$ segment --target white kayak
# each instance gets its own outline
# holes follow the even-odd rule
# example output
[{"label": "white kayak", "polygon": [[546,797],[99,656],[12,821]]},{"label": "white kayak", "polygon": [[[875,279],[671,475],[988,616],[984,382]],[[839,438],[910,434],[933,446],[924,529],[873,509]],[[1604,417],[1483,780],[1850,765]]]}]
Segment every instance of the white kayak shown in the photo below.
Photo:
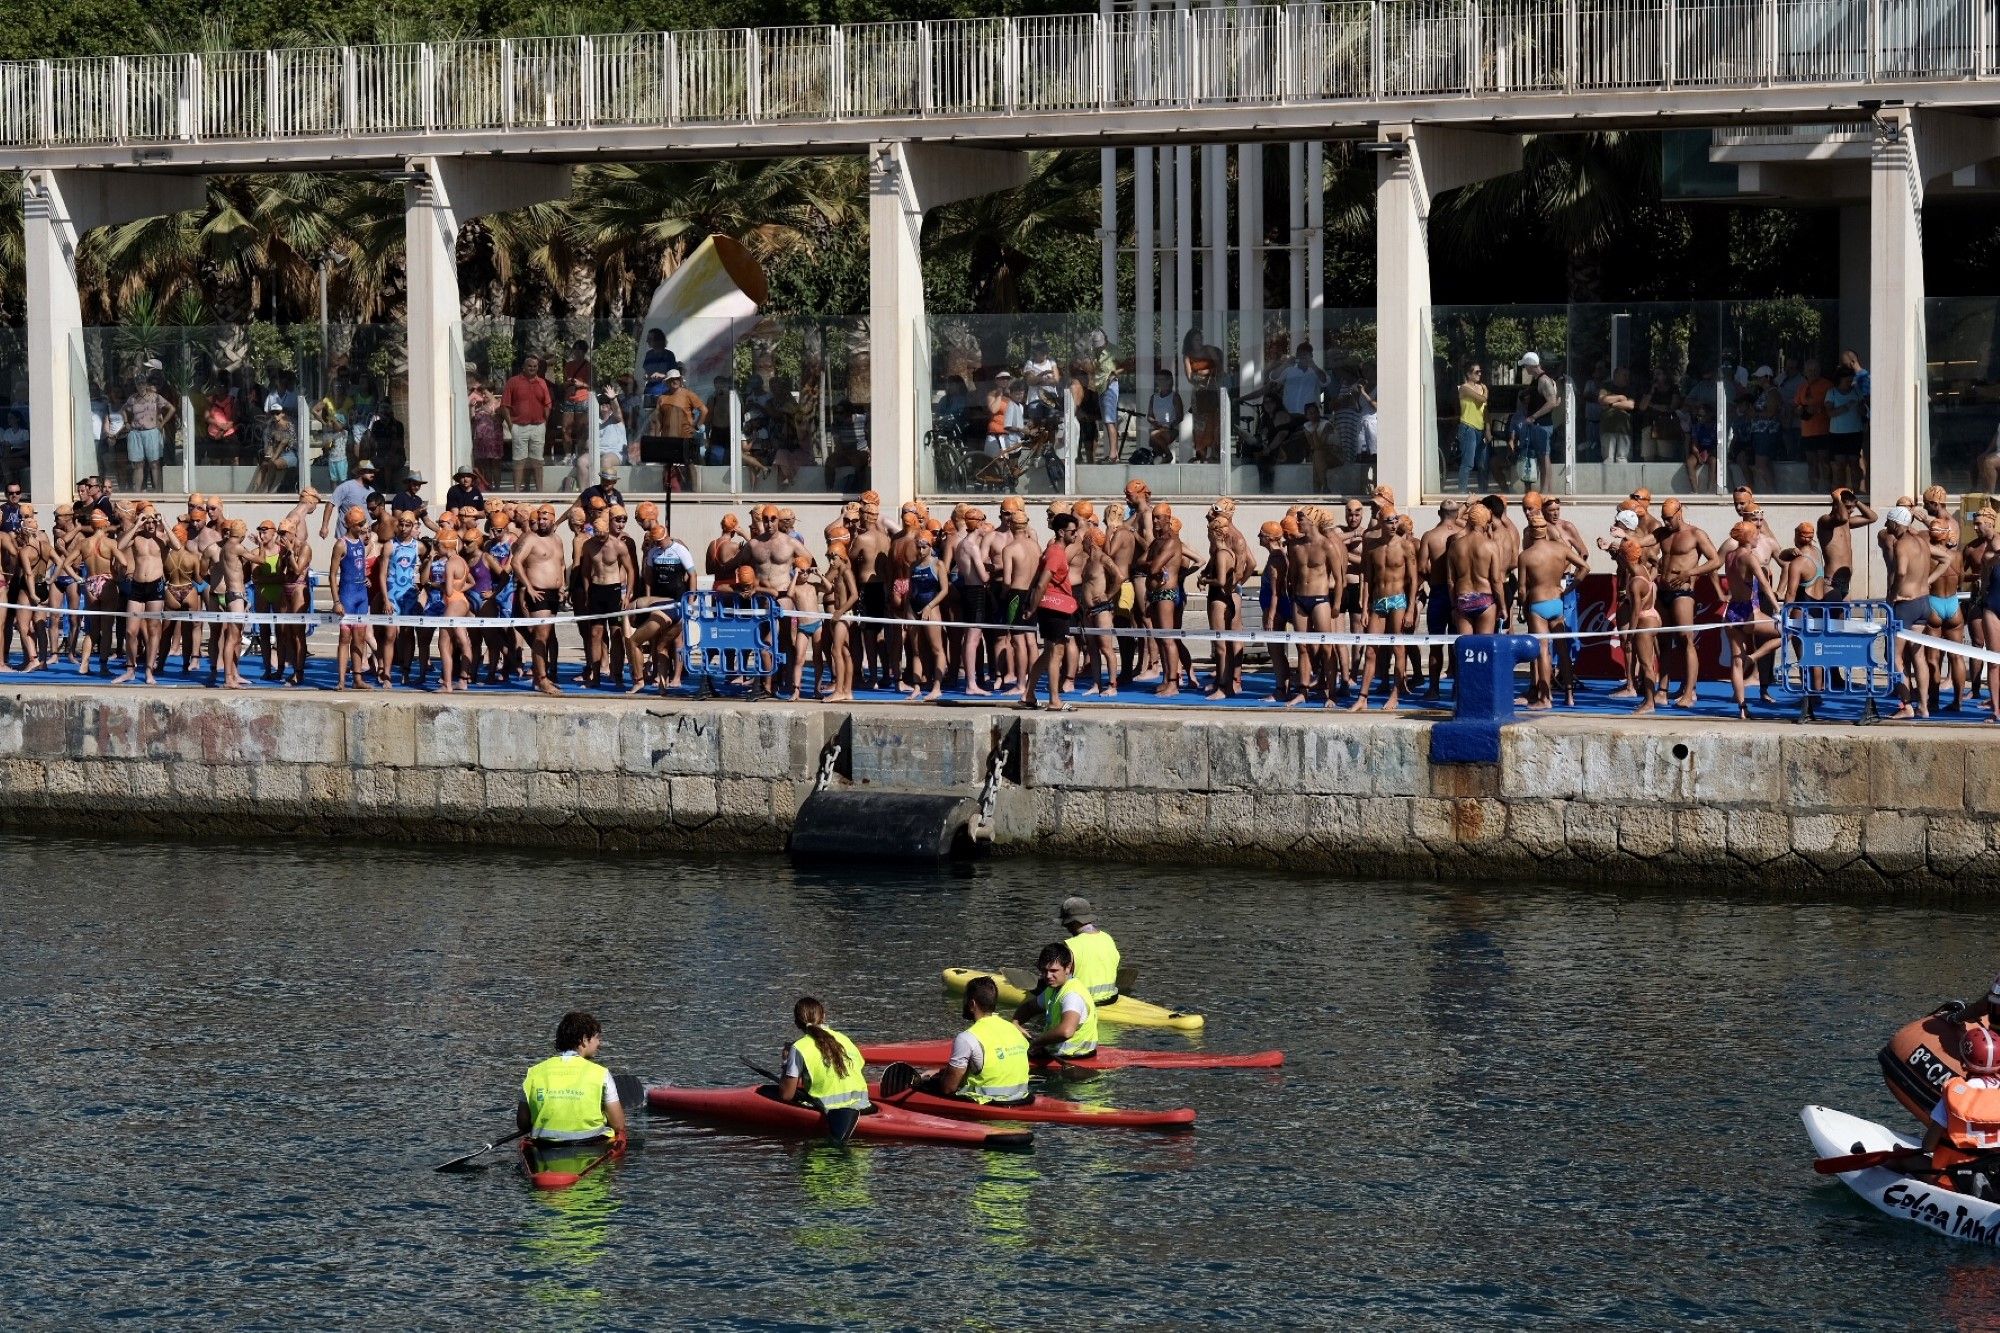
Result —
[{"label": "white kayak", "polygon": [[[1877,1166],[1841,1173],[1839,1179],[1864,1199],[1893,1218],[1918,1224],[1951,1239],[2000,1248],[2000,1204],[1949,1190],[1889,1167]],[[1825,1107],[1806,1106],[1801,1116],[1818,1158],[1922,1146],[1919,1140],[1896,1134],[1883,1125]]]}]

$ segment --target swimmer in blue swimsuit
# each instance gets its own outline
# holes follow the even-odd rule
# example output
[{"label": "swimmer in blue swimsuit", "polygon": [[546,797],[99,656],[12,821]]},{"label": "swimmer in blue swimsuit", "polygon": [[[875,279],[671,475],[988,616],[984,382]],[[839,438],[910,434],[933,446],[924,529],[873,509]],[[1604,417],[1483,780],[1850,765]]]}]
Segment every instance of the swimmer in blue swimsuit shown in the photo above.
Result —
[{"label": "swimmer in blue swimsuit", "polygon": [[[364,508],[353,506],[343,516],[345,534],[336,542],[331,577],[335,587],[337,601],[343,616],[364,617],[370,610],[369,557],[372,538],[367,535],[368,518]],[[338,628],[335,690],[344,690],[350,668],[356,688],[370,688],[362,678],[362,671],[371,663],[372,631],[368,626],[343,621]],[[378,679],[383,679],[383,673],[377,670]]]}]

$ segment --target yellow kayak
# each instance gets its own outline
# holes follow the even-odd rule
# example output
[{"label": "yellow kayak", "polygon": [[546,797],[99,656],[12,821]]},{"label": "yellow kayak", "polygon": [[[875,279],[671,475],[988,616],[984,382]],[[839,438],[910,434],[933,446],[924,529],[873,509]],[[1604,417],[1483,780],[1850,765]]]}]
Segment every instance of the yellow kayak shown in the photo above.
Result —
[{"label": "yellow kayak", "polygon": [[[1128,995],[1122,995],[1116,1000],[1097,1009],[1098,1021],[1130,1027],[1142,1027],[1197,1031],[1206,1025],[1201,1014],[1168,1009]],[[949,966],[941,972],[945,986],[954,993],[962,993],[973,979],[982,976],[990,977],[996,984],[1002,1006],[1017,1006],[1026,999],[1025,991],[999,972]]]}]

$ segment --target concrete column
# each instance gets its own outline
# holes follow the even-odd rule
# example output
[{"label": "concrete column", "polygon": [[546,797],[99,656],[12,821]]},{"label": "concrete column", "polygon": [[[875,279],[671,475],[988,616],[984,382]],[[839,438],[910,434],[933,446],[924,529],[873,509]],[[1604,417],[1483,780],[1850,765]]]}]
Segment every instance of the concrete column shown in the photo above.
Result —
[{"label": "concrete column", "polygon": [[1152,393],[1156,302],[1155,284],[1156,238],[1154,151],[1148,147],[1134,148],[1133,182],[1134,186],[1133,217],[1135,236],[1135,319],[1133,335],[1133,381],[1128,387],[1134,396],[1129,399],[1143,411]]},{"label": "concrete column", "polygon": [[1261,144],[1238,145],[1238,198],[1239,356],[1238,393],[1243,395],[1258,387],[1264,379],[1263,298],[1264,271]]},{"label": "concrete column", "polygon": [[1156,365],[1174,366],[1171,346],[1179,298],[1174,161],[1175,149],[1162,147],[1155,155],[1159,173],[1158,209],[1159,213],[1159,298],[1156,322],[1156,343],[1151,357]]},{"label": "concrete column", "polygon": [[1865,364],[1870,376],[1869,485],[1871,502],[1879,507],[1904,494],[1917,495],[1931,474],[1921,217],[1926,183],[2000,158],[2000,126],[1990,120],[1947,112],[1890,107],[1875,115],[1869,174],[1870,203],[1869,292]]},{"label": "concrete column", "polygon": [[1120,327],[1120,310],[1118,272],[1118,251],[1117,158],[1116,149],[1100,149],[1100,222],[1099,233],[1101,272],[1101,326],[1113,345],[1118,341]]},{"label": "concrete column", "polygon": [[1837,335],[1841,346],[1859,349],[1866,344],[1869,334],[1870,269],[1871,263],[1871,210],[1867,203],[1841,204],[1838,210],[1838,293],[1840,304]]},{"label": "concrete column", "polygon": [[1928,468],[1928,416],[1925,383],[1921,249],[1922,174],[1917,165],[1917,131],[1906,108],[1885,109],[1878,117],[1870,164],[1870,322],[1865,364],[1870,372],[1870,456],[1868,472],[1870,502],[1879,508],[1893,503],[1898,496],[1919,494]]},{"label": "concrete column", "polygon": [[1183,144],[1174,149],[1177,211],[1175,256],[1177,297],[1170,343],[1170,363],[1178,367],[1180,342],[1194,325],[1194,310],[1196,306],[1195,277],[1195,235],[1193,183],[1193,149]]},{"label": "concrete column", "polygon": [[[405,185],[409,406],[407,423],[410,467],[426,476],[429,496],[441,497],[455,466],[471,457],[470,420],[466,400],[464,340],[455,251],[461,226],[476,217],[567,197],[570,190],[570,167],[427,156],[408,161]],[[596,474],[596,450],[590,447],[583,467],[588,478]]]},{"label": "concrete column", "polygon": [[45,529],[53,525],[53,506],[70,500],[76,477],[97,471],[90,415],[90,390],[75,265],[79,240],[92,228],[204,207],[206,200],[204,177],[83,170],[25,172],[22,199],[31,452],[29,483],[32,499],[46,507]]},{"label": "concrete column", "polygon": [[1288,209],[1288,342],[1293,348],[1306,337],[1306,260],[1303,243],[1306,226],[1306,145],[1296,142],[1287,145]]},{"label": "concrete column", "polygon": [[1018,188],[1028,180],[1028,154],[892,141],[875,145],[870,160],[870,437],[872,488],[879,492],[888,512],[919,494],[919,443],[928,428],[931,372],[921,262],[920,237],[924,214],[931,209],[994,191]]},{"label": "concrete column", "polygon": [[1230,302],[1228,287],[1228,205],[1226,159],[1227,149],[1221,145],[1205,145],[1201,148],[1203,168],[1202,224],[1204,232],[1204,327],[1206,340],[1219,350],[1225,346],[1227,314]]},{"label": "concrete column", "polygon": [[1423,468],[1433,435],[1436,407],[1425,392],[1432,352],[1427,224],[1432,202],[1445,191],[1521,168],[1523,140],[1518,136],[1403,124],[1378,125],[1377,248],[1378,319],[1377,388],[1379,427],[1378,482],[1393,487],[1400,501],[1411,505],[1423,491]]},{"label": "concrete column", "polygon": [[1307,147],[1307,239],[1306,254],[1308,327],[1307,334],[1323,366],[1329,366],[1332,360],[1326,349],[1325,277],[1324,237],[1325,229],[1324,144],[1314,140]]}]

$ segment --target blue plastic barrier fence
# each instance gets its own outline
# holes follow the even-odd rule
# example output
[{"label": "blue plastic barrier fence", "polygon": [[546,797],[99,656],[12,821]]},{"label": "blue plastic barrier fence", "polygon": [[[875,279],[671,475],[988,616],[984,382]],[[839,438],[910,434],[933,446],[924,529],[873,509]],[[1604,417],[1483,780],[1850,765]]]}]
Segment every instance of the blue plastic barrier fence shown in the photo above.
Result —
[{"label": "blue plastic barrier fence", "polygon": [[681,597],[683,628],[681,654],[684,672],[710,690],[718,680],[747,676],[765,680],[774,675],[784,660],[779,648],[780,608],[775,598],[762,592],[745,596],[725,591],[691,590]]},{"label": "blue plastic barrier fence", "polygon": [[1898,624],[1892,604],[1885,601],[1865,600],[1835,603],[1793,602],[1782,606],[1779,621],[1781,640],[1773,686],[1780,694],[1801,700],[1801,721],[1812,721],[1820,700],[1859,700],[1863,707],[1862,723],[1880,720],[1878,701],[1892,698],[1900,682],[1896,646]]}]

